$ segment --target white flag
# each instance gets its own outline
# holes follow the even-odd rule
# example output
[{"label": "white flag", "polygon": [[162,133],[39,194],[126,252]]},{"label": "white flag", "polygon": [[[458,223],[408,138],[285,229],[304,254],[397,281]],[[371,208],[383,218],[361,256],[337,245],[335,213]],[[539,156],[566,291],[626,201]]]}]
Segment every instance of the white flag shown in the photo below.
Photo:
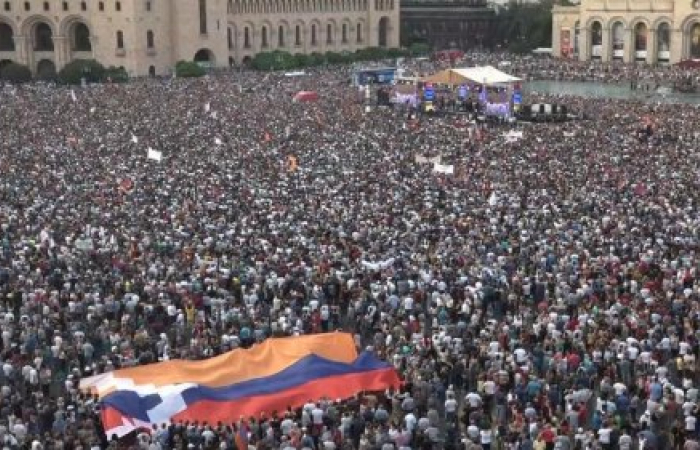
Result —
[{"label": "white flag", "polygon": [[494,190],[489,198],[488,203],[491,206],[497,206],[499,202],[499,200],[498,196]]},{"label": "white flag", "polygon": [[215,137],[215,144],[218,145],[222,145],[222,143],[221,139],[217,137],[216,139]]},{"label": "white flag", "polygon": [[73,102],[77,102],[77,98],[76,94],[74,90],[71,90],[71,97],[73,101]]},{"label": "white flag", "polygon": [[131,139],[132,143],[137,144],[138,142],[138,138],[134,135],[132,133],[132,135]]},{"label": "white flag", "polygon": [[148,149],[147,156],[148,159],[153,160],[159,162],[162,160],[162,152],[153,149],[149,147]]},{"label": "white flag", "polygon": [[437,173],[448,174],[454,174],[454,165],[448,165],[434,164],[433,168],[433,172]]}]

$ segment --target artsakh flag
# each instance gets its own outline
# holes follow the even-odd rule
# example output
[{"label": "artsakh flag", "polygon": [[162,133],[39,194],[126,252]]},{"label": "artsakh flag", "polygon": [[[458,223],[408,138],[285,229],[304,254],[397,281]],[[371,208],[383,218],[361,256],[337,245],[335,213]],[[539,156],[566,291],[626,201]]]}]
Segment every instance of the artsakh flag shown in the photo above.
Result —
[{"label": "artsakh flag", "polygon": [[175,360],[120,370],[83,379],[79,385],[82,391],[99,395],[102,407],[102,420],[107,437],[122,436],[139,429],[151,429],[154,424],[189,422],[234,423],[241,417],[253,417],[302,406],[310,400],[315,401],[325,398],[350,398],[363,391],[380,391],[401,386],[401,382],[395,368],[370,353],[357,354],[353,336],[347,333],[329,333],[297,337],[270,339],[249,349],[239,349],[202,361],[189,361]]}]

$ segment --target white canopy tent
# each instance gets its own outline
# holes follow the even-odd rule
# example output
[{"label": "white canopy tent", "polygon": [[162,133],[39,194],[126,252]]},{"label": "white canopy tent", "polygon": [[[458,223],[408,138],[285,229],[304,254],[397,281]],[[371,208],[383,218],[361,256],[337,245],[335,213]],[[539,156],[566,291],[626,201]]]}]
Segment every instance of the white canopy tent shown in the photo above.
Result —
[{"label": "white canopy tent", "polygon": [[499,86],[511,84],[521,81],[521,79],[510,75],[497,69],[492,66],[479,66],[481,67],[459,68],[453,68],[444,70],[423,79],[424,82],[428,82],[440,84],[450,84],[452,85],[466,83],[473,83],[490,86]]}]

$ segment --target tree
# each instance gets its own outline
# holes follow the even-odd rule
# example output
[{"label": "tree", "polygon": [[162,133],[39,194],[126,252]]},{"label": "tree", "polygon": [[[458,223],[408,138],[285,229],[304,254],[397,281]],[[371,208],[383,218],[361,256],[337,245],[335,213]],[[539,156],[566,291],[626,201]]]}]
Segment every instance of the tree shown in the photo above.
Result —
[{"label": "tree", "polygon": [[526,53],[537,47],[550,47],[552,31],[551,9],[553,4],[552,0],[543,0],[539,2],[531,3],[511,2],[508,7],[500,12],[494,32],[494,41],[515,53]]},{"label": "tree", "polygon": [[300,68],[308,67],[312,65],[311,63],[311,59],[309,55],[301,53],[297,53],[293,55],[295,67]]},{"label": "tree", "polygon": [[19,64],[14,62],[10,62],[2,67],[0,70],[0,79],[8,82],[17,84],[24,83],[31,81],[32,77],[31,71],[27,66]]},{"label": "tree", "polygon": [[346,58],[341,54],[336,52],[329,51],[325,53],[325,61],[329,64],[340,64],[346,62]]},{"label": "tree", "polygon": [[430,47],[427,43],[423,42],[415,42],[411,44],[408,50],[410,55],[415,57],[426,56],[430,53]]},{"label": "tree", "polygon": [[279,51],[265,52],[259,53],[253,58],[252,63],[253,69],[271,71],[274,70],[288,70],[297,67],[297,58],[296,58],[288,52],[277,50]]},{"label": "tree", "polygon": [[111,66],[106,68],[104,74],[104,81],[110,81],[114,83],[124,83],[129,81],[129,77],[127,72],[123,66],[117,67]]},{"label": "tree", "polygon": [[58,77],[61,82],[67,84],[80,84],[84,78],[89,83],[101,82],[104,78],[105,68],[98,62],[94,60],[88,60],[78,59],[72,61],[64,66],[58,73]]},{"label": "tree", "polygon": [[198,64],[194,62],[188,61],[177,61],[175,68],[176,77],[187,78],[194,78],[204,76],[206,73],[205,69]]},{"label": "tree", "polygon": [[386,51],[386,57],[389,58],[399,58],[403,57],[408,56],[409,53],[405,50],[400,48],[391,48],[387,50]]},{"label": "tree", "polygon": [[319,66],[325,63],[325,59],[324,55],[318,52],[312,52],[310,56],[311,65],[314,66]]}]

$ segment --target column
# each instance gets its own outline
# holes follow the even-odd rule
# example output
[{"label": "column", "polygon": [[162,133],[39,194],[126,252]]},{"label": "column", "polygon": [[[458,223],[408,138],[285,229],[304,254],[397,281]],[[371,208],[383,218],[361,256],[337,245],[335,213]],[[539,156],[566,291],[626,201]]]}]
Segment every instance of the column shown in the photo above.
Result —
[{"label": "column", "polygon": [[586,27],[580,28],[579,41],[579,61],[586,61],[590,59],[590,46],[589,42],[590,36],[590,29]]},{"label": "column", "polygon": [[69,40],[64,36],[54,36],[53,40],[54,44],[54,56],[56,68],[58,72],[64,65],[70,61],[70,55]]},{"label": "column", "polygon": [[632,39],[633,31],[632,29],[626,28],[624,35],[624,46],[623,61],[626,63],[634,62],[635,54],[634,44],[634,40]]},{"label": "column", "polygon": [[28,39],[24,36],[18,35],[13,36],[15,47],[15,52],[17,60],[16,62],[20,64],[26,65],[31,68],[32,66],[32,62],[30,59],[29,43]]},{"label": "column", "polygon": [[686,58],[685,50],[685,39],[683,33],[681,29],[672,28],[670,34],[670,54],[669,63],[672,64],[678,63]]},{"label": "column", "polygon": [[656,63],[657,59],[658,51],[656,43],[656,29],[648,29],[647,36],[647,52],[646,63],[652,65]]},{"label": "column", "polygon": [[611,40],[612,32],[611,27],[607,26],[602,29],[602,38],[601,61],[604,62],[608,62],[612,60],[611,49]]}]

